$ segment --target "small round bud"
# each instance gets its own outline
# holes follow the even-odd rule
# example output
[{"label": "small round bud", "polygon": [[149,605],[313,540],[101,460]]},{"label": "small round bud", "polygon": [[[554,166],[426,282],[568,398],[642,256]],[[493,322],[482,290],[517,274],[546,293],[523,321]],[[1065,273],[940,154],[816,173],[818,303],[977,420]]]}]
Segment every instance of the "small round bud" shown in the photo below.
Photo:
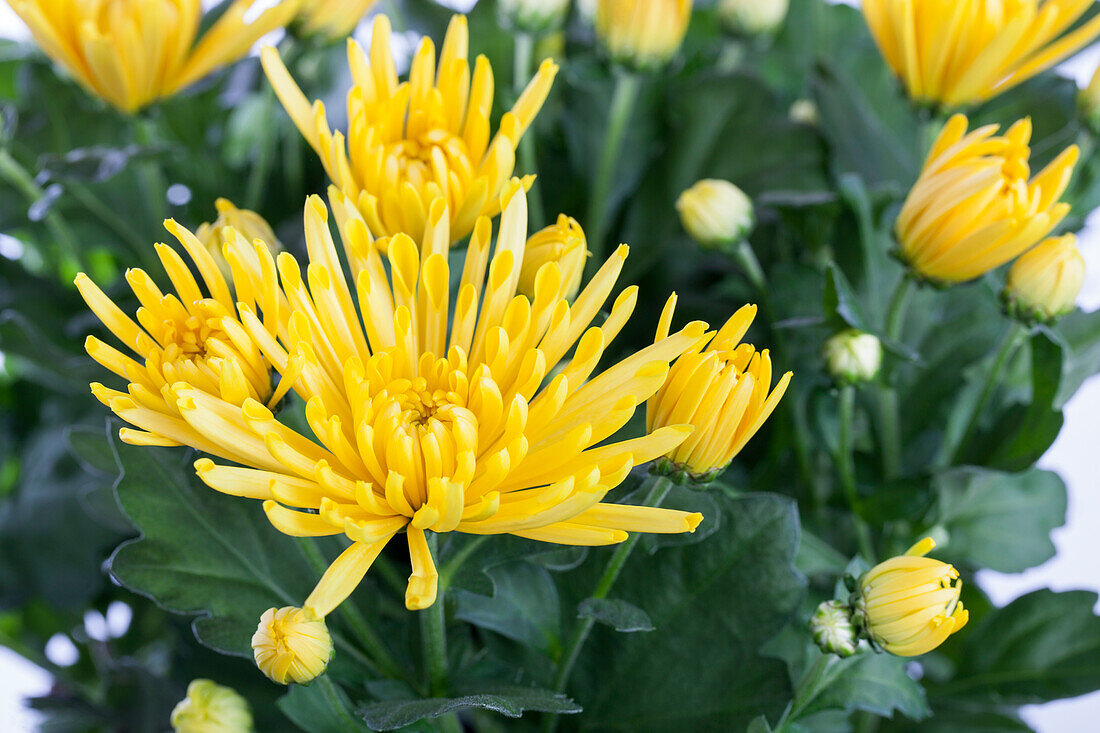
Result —
[{"label": "small round bud", "polygon": [[561,277],[562,297],[572,300],[579,291],[586,261],[589,255],[584,232],[576,219],[560,214],[556,223],[545,228],[530,237],[526,244],[516,291],[533,300],[535,296],[537,277],[542,267],[551,262],[558,264]]},{"label": "small round bud", "polygon": [[851,609],[839,601],[834,600],[820,603],[810,621],[810,627],[814,641],[823,652],[836,654],[841,657],[848,657],[856,652],[859,642],[858,631],[853,623]]},{"label": "small round bud", "polygon": [[715,179],[705,179],[699,181],[681,194],[676,203],[683,227],[702,248],[730,248],[747,238],[755,224],[755,215],[752,201],[741,189],[728,181]]},{"label": "small round bud", "polygon": [[719,0],[718,13],[722,23],[729,32],[735,35],[747,37],[768,36],[773,35],[780,29],[787,15],[789,0]]},{"label": "small round bud", "polygon": [[819,109],[814,101],[803,98],[795,101],[790,108],[788,114],[790,120],[796,123],[812,127],[817,127],[820,123],[820,114]]},{"label": "small round bud", "polygon": [[219,685],[208,679],[195,679],[188,685],[186,697],[175,706],[170,717],[170,722],[175,733],[250,733],[253,729],[253,719],[247,701],[233,689]]},{"label": "small round bud", "polygon": [[851,328],[835,335],[826,342],[823,352],[828,371],[837,381],[853,383],[871,381],[877,376],[882,362],[883,352],[881,343],[877,337]]},{"label": "small round bud", "polygon": [[1010,316],[1025,322],[1051,322],[1071,311],[1083,286],[1085,274],[1085,262],[1076,244],[1076,238],[1072,233],[1063,236],[1047,239],[1017,259],[1010,269],[1003,297],[1006,311]]},{"label": "small round bud", "polygon": [[333,645],[324,620],[315,617],[301,608],[289,606],[279,609],[271,608],[262,615],[257,630],[253,636],[252,643],[256,664],[264,674],[276,683],[285,684],[292,682],[303,684],[311,681],[324,672],[332,655]]},{"label": "small round bud", "polygon": [[498,14],[504,26],[528,33],[542,33],[559,28],[563,24],[569,8],[569,0],[497,0]]},{"label": "small round bud", "polygon": [[692,0],[598,0],[595,25],[597,34],[608,53],[615,61],[640,70],[657,69],[666,65],[680,48],[691,17]]}]

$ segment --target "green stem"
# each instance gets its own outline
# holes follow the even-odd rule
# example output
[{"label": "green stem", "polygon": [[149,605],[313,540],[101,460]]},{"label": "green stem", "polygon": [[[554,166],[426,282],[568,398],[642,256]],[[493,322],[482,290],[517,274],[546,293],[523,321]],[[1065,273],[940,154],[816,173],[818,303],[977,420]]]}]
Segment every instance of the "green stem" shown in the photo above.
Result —
[{"label": "green stem", "polygon": [[465,543],[463,547],[440,569],[440,584],[448,588],[451,581],[462,564],[484,543],[492,536],[490,535],[476,535]]},{"label": "green stem", "polygon": [[[258,146],[258,155],[252,167],[246,187],[244,200],[246,209],[255,210],[260,208],[268,176],[276,151],[276,127],[273,123],[262,124]],[[262,93],[262,115],[264,120],[272,120],[274,115],[275,95],[273,85],[264,82]]]},{"label": "green stem", "polygon": [[[878,387],[879,417],[879,426],[884,477],[889,481],[900,475],[901,461],[901,444],[898,401],[896,392],[889,383],[884,371]],[[885,321],[885,335],[888,341],[897,342],[900,338],[907,308],[912,290],[912,281],[907,274],[903,274],[893,293]]]},{"label": "green stem", "polygon": [[346,700],[328,674],[322,674],[315,681],[322,694],[338,722],[340,730],[350,733],[359,733],[366,730],[366,726],[355,718],[346,701]]},{"label": "green stem", "polygon": [[[0,176],[25,197],[29,203],[33,205],[45,196],[45,192],[35,181],[32,175],[14,158],[6,148],[0,148]],[[51,207],[46,213],[43,220],[51,237],[56,245],[61,257],[75,263],[79,263],[77,241],[72,231],[61,215]]]},{"label": "green stem", "polygon": [[839,400],[839,429],[836,462],[842,485],[853,516],[860,552],[869,563],[873,563],[875,556],[870,530],[862,515],[855,471],[852,442],[852,431],[856,393],[853,385],[848,384],[841,388]]},{"label": "green stem", "polygon": [[589,246],[592,253],[588,263],[589,277],[602,265],[607,256],[606,233],[608,214],[608,200],[626,129],[631,118],[641,86],[641,77],[631,71],[618,70],[616,79],[607,128],[598,164],[594,188],[590,197],[587,221]]},{"label": "green stem", "polygon": [[[155,230],[159,230],[162,223],[167,217],[167,182],[156,160],[142,160],[137,166],[137,174],[146,198],[148,209]],[[159,137],[156,120],[147,116],[136,116],[135,121],[135,136],[138,143],[144,147],[151,148],[157,144]]]},{"label": "green stem", "polygon": [[949,452],[952,457],[952,464],[957,464],[962,456],[962,452],[971,438],[994,390],[998,383],[1004,368],[1009,358],[1019,344],[1026,331],[1018,322],[1013,320],[1010,324],[997,351],[990,368],[987,373],[982,391],[972,409],[968,420],[957,441]]},{"label": "green stem", "polygon": [[[432,606],[419,612],[420,618],[420,626],[426,682],[429,696],[434,697],[446,697],[448,693],[448,660],[447,656],[445,599],[446,587],[441,578],[438,587],[437,596]],[[442,730],[446,733],[461,733],[462,728],[454,712],[440,717],[438,721]],[[438,557],[438,536],[430,531],[427,535],[428,548],[433,557]]]},{"label": "green stem", "polygon": [[790,724],[798,720],[804,710],[828,685],[832,680],[828,676],[828,671],[838,658],[833,654],[820,654],[804,673],[794,693],[793,698],[774,729],[774,733],[779,733],[790,730]]},{"label": "green stem", "polygon": [[141,235],[120,215],[93,192],[89,187],[82,183],[74,180],[66,181],[65,187],[75,200],[109,229],[128,244],[134,255],[152,265],[152,259],[151,255],[154,251],[151,240]]},{"label": "green stem", "polygon": [[402,11],[402,3],[397,0],[387,0],[387,7],[385,13],[392,22],[394,30],[400,33],[406,32],[408,28],[406,20]]},{"label": "green stem", "polygon": [[[596,621],[590,616],[584,618],[574,629],[562,655],[554,681],[553,689],[555,693],[563,693],[573,669]],[[597,599],[606,598],[638,542],[640,537],[639,533],[633,533],[618,547],[608,562],[590,597]],[[663,476],[651,475],[647,481],[651,486],[643,506],[659,507],[673,486],[671,479]],[[542,732],[551,733],[555,730],[557,723],[557,715],[548,715],[543,718]]]},{"label": "green stem", "polygon": [[[513,89],[518,98],[525,87],[530,76],[534,52],[535,38],[531,33],[519,32],[515,36],[513,74]],[[521,174],[538,174],[537,152],[534,135],[526,134],[520,140],[517,152],[518,156],[519,170]],[[532,229],[539,230],[545,225],[546,219],[542,198],[537,189],[528,194],[529,222]]]},{"label": "green stem", "polygon": [[767,295],[767,284],[765,274],[748,240],[742,240],[735,250],[733,255],[754,287],[763,295]]}]

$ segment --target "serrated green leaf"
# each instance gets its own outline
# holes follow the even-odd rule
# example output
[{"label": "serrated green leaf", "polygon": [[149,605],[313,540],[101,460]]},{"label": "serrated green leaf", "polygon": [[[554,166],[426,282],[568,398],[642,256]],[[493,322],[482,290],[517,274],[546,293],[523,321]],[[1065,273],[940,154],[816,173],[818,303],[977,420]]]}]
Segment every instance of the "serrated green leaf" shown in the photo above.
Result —
[{"label": "serrated green leaf", "polygon": [[455,617],[481,627],[489,629],[533,648],[552,658],[561,653],[561,630],[560,603],[554,580],[545,568],[526,562],[515,562],[486,570],[493,583],[493,595],[489,597],[458,589],[452,595],[456,603]]},{"label": "serrated green leaf", "polygon": [[620,632],[652,631],[655,627],[649,617],[643,610],[632,604],[620,599],[596,598],[587,598],[578,607],[578,618],[590,618],[609,626]]},{"label": "serrated green leaf", "polygon": [[581,708],[566,696],[539,688],[501,687],[453,698],[435,698],[416,700],[392,700],[359,706],[357,712],[373,730],[392,730],[415,723],[420,720],[436,718],[442,715],[468,709],[480,709],[492,711],[510,718],[520,718],[525,711],[533,711],[560,714],[581,713]]},{"label": "serrated green leaf", "polygon": [[803,709],[799,719],[833,709],[851,712],[859,709],[888,719],[898,713],[913,720],[923,720],[931,714],[922,686],[906,674],[907,660],[886,654],[878,654],[868,651],[849,658],[837,660],[828,671],[829,678],[822,691]]},{"label": "serrated green leaf", "polygon": [[[334,712],[331,705],[325,697],[318,683],[307,686],[299,685],[291,685],[287,693],[278,699],[276,705],[281,712],[305,733],[347,733],[346,725]],[[339,686],[334,685],[346,708],[350,708],[351,702],[344,691]]]}]

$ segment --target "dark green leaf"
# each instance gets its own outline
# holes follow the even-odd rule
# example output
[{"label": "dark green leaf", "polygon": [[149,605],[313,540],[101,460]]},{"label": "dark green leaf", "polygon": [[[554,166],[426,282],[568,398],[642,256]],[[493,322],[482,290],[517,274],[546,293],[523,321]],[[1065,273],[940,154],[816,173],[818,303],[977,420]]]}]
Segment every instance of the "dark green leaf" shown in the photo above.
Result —
[{"label": "dark green leaf", "polygon": [[457,589],[453,594],[456,604],[455,617],[481,627],[489,629],[538,650],[552,658],[561,653],[561,631],[560,604],[556,587],[549,571],[542,567],[526,562],[514,562],[486,570],[493,583],[493,597],[488,597]]},{"label": "dark green leaf", "polygon": [[578,606],[578,618],[590,617],[599,622],[607,625],[620,632],[652,631],[654,627],[652,622],[644,611],[636,606],[620,599],[596,598],[588,598]]},{"label": "dark green leaf", "polygon": [[539,688],[502,687],[454,698],[434,698],[418,700],[392,700],[360,706],[357,712],[373,730],[392,730],[412,724],[419,720],[436,718],[444,714],[471,709],[489,710],[511,718],[519,718],[527,710],[559,714],[581,713],[581,708],[566,696]]},{"label": "dark green leaf", "polygon": [[850,712],[858,710],[866,711],[889,719],[896,712],[914,720],[922,720],[930,715],[923,688],[906,674],[907,660],[886,654],[878,654],[868,651],[846,659],[837,660],[828,671],[829,681],[824,689],[802,712],[799,719],[831,709],[837,709]]},{"label": "dark green leaf", "polygon": [[[347,733],[344,721],[338,718],[323,693],[319,684],[313,684],[308,686],[291,685],[287,693],[277,700],[279,710],[305,733]],[[345,693],[338,685],[333,685],[344,702],[346,707],[350,708],[351,704]]]}]

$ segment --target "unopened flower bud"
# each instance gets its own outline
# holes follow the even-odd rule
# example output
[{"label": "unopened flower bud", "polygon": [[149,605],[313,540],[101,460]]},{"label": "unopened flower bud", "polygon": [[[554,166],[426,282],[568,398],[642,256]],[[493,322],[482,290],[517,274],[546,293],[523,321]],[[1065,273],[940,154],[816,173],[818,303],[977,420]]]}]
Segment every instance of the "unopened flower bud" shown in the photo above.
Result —
[{"label": "unopened flower bud", "polygon": [[823,352],[828,371],[837,381],[853,383],[871,381],[877,376],[882,362],[883,352],[881,342],[873,335],[854,329],[849,329],[835,335],[826,342]]},{"label": "unopened flower bud", "polygon": [[810,627],[814,641],[823,652],[836,654],[841,657],[848,657],[856,652],[859,642],[858,632],[853,623],[851,609],[839,601],[834,600],[820,603],[810,621]]},{"label": "unopened flower bud", "polygon": [[262,614],[257,630],[253,636],[252,643],[256,664],[264,674],[277,683],[286,684],[293,682],[301,684],[308,683],[324,672],[332,655],[333,645],[325,621],[298,607],[289,606],[279,609],[272,608]]},{"label": "unopened flower bud", "polygon": [[680,48],[691,17],[692,0],[598,0],[596,16],[596,28],[598,36],[609,54],[615,61],[639,69],[653,69],[665,66]]},{"label": "unopened flower bud", "polygon": [[924,556],[936,546],[934,540],[926,538],[909,549],[904,555],[892,558],[874,567],[861,578],[859,591],[855,595],[853,619],[865,635],[888,652],[903,657],[918,656],[934,649],[967,623],[969,616],[960,600],[962,584],[958,573],[953,566]]},{"label": "unopened flower bud", "polygon": [[698,244],[705,248],[730,248],[748,237],[755,223],[755,215],[752,201],[741,189],[728,181],[717,179],[705,179],[699,181],[681,194],[676,203],[683,227]]},{"label": "unopened flower bud", "polygon": [[1010,269],[1004,293],[1004,302],[1009,315],[1023,321],[1051,322],[1071,311],[1083,286],[1085,274],[1085,262],[1076,244],[1076,238],[1072,233],[1063,236],[1047,239],[1017,259]]},{"label": "unopened flower bud", "polygon": [[569,0],[498,0],[497,6],[499,15],[504,25],[526,33],[541,33],[562,27],[569,8]]},{"label": "unopened flower bud", "polygon": [[780,29],[787,15],[789,0],[720,0],[718,7],[718,14],[724,26],[732,33],[739,36],[752,37],[773,35]]},{"label": "unopened flower bud", "polygon": [[791,121],[800,124],[812,127],[815,127],[820,124],[820,112],[815,102],[809,99],[797,99],[791,106],[788,115]]},{"label": "unopened flower bud", "polygon": [[302,34],[306,36],[314,36],[335,40],[346,37],[353,32],[360,21],[376,0],[308,0],[302,3],[296,23]]},{"label": "unopened flower bud", "polygon": [[558,265],[561,276],[562,297],[572,300],[579,291],[587,258],[589,254],[583,229],[575,219],[561,214],[556,223],[545,228],[530,237],[526,245],[516,291],[533,300],[535,296],[537,277],[543,266],[552,262]]},{"label": "unopened flower bud", "polygon": [[175,733],[250,733],[253,729],[253,719],[247,701],[233,689],[219,685],[208,679],[195,679],[188,685],[186,697],[175,706],[170,717],[170,722]]},{"label": "unopened flower bud", "polygon": [[219,217],[212,223],[203,223],[195,231],[196,238],[202,243],[213,258],[226,279],[231,283],[233,279],[231,269],[224,253],[224,249],[229,237],[234,236],[234,232],[242,237],[249,243],[257,239],[263,241],[274,254],[282,250],[282,246],[268,222],[256,212],[237,208],[232,202],[220,197],[215,203]]}]

